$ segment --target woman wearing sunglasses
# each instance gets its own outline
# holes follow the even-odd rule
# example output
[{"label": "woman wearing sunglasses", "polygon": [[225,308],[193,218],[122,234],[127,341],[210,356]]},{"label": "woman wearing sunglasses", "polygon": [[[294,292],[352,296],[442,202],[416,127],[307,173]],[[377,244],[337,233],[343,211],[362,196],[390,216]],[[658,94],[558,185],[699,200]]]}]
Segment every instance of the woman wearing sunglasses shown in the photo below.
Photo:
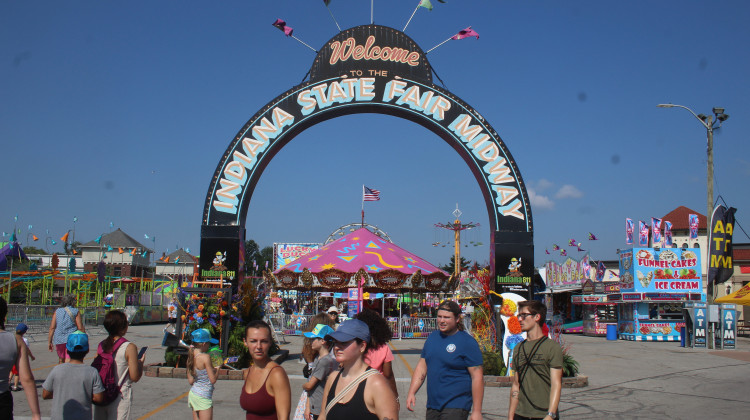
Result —
[{"label": "woman wearing sunglasses", "polygon": [[334,341],[332,350],[337,361],[342,367],[340,371],[332,373],[326,382],[326,387],[324,391],[324,405],[318,420],[347,420],[354,419],[361,420],[398,419],[398,406],[396,398],[387,380],[376,370],[368,366],[364,361],[364,356],[368,348],[370,340],[370,334],[367,324],[359,320],[353,319],[343,322],[336,331],[326,335],[326,339]]}]

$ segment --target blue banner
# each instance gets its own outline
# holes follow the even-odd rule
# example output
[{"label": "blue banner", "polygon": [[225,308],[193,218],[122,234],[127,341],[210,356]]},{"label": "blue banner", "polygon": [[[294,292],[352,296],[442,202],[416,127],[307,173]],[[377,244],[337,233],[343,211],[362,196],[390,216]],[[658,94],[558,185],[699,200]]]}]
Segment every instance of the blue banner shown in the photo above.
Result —
[{"label": "blue banner", "polygon": [[721,304],[722,314],[722,323],[721,327],[722,341],[722,349],[736,349],[736,306],[733,304]]}]

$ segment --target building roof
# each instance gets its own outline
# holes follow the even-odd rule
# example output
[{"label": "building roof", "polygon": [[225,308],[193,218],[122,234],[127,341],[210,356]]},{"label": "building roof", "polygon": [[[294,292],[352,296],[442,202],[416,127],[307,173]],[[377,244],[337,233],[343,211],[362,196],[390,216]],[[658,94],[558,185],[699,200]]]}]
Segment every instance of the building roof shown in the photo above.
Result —
[{"label": "building roof", "polygon": [[750,248],[741,248],[737,249],[739,244],[736,244],[733,249],[733,258],[736,262],[743,261],[750,261]]},{"label": "building roof", "polygon": [[102,246],[110,246],[114,248],[139,248],[143,250],[151,251],[151,250],[118,228],[118,229],[107,234],[103,234],[99,243],[94,240],[88,242],[78,247],[80,248],[98,248]]},{"label": "building roof", "polygon": [[707,219],[705,215],[684,206],[680,206],[663,216],[662,220],[672,222],[672,231],[679,230],[689,230],[689,214],[697,214],[699,221],[699,229],[707,229]]},{"label": "building roof", "polygon": [[157,260],[156,264],[175,264],[178,259],[180,264],[193,264],[198,263],[198,257],[193,256],[182,248],[180,248],[167,256],[169,262],[167,263],[162,260]]}]

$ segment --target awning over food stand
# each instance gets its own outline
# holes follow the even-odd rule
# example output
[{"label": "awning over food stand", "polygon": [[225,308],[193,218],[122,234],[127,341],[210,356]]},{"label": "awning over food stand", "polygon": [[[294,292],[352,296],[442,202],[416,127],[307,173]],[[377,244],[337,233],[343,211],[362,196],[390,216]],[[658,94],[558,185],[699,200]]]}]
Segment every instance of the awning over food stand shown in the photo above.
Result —
[{"label": "awning over food stand", "polygon": [[266,272],[263,277],[274,287],[285,289],[312,289],[335,290],[353,287],[358,287],[358,282],[364,277],[363,289],[367,291],[378,291],[401,290],[440,292],[452,290],[453,282],[447,273],[419,257],[376,235],[365,228],[361,228],[302,257],[284,266],[272,273]]},{"label": "awning over food stand", "polygon": [[719,303],[731,303],[741,305],[750,305],[750,283],[733,293],[732,294],[715,299],[714,302]]}]

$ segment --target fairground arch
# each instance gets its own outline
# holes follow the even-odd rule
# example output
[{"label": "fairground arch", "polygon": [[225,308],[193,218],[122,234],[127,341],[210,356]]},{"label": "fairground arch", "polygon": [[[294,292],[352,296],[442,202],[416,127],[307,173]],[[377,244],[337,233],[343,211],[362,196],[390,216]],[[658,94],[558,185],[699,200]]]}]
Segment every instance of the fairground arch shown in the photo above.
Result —
[{"label": "fairground arch", "polygon": [[[508,284],[529,285],[533,276],[533,225],[530,202],[520,171],[502,139],[487,121],[469,105],[451,92],[432,83],[432,70],[422,49],[403,32],[379,25],[363,25],[340,32],[324,45],[313,62],[308,81],[291,88],[266,104],[241,128],[223,154],[211,181],[205,200],[201,231],[201,277],[220,277],[232,279],[235,285],[242,279],[245,231],[248,207],[255,187],[267,165],[282,148],[304,130],[318,123],[341,116],[364,113],[375,113],[399,117],[421,125],[451,145],[470,168],[483,194],[490,221],[490,257],[492,274],[498,290]],[[520,271],[509,272],[511,258],[523,259]]]}]

